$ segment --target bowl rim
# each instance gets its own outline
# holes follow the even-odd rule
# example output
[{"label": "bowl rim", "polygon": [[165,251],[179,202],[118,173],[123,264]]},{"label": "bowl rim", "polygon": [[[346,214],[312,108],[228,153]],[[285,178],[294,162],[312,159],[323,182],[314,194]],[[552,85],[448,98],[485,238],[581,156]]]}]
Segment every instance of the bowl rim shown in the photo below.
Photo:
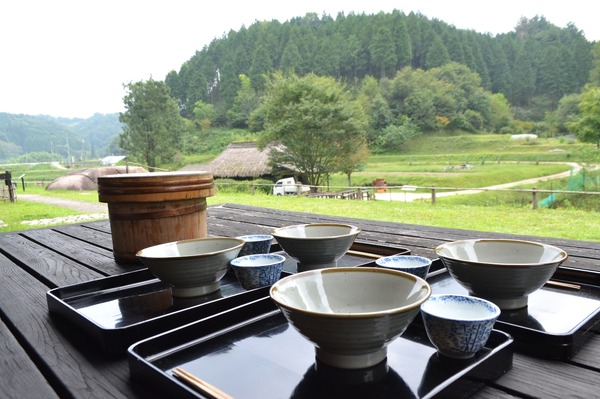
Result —
[{"label": "bowl rim", "polygon": [[[305,224],[300,224],[285,226],[277,228],[272,229],[271,234],[274,238],[281,237],[287,239],[310,240],[318,240],[338,238],[351,236],[356,235],[362,231],[360,227],[354,225],[342,223],[309,223]],[[310,227],[322,227],[320,226],[329,227],[350,227],[350,232],[345,234],[333,235],[328,236],[308,237],[296,237],[287,235],[277,234],[279,232],[284,232],[287,230]]]},{"label": "bowl rim", "polygon": [[425,301],[421,307],[421,312],[425,313],[433,317],[445,320],[455,321],[462,322],[475,322],[493,320],[498,318],[501,314],[501,310],[499,306],[492,302],[483,298],[475,296],[470,295],[452,294],[432,294],[428,300],[432,299],[434,300],[440,298],[446,297],[463,298],[467,298],[472,301],[482,303],[486,303],[494,309],[494,313],[489,315],[488,317],[476,317],[466,319],[462,318],[455,318],[444,315],[432,313],[425,309],[427,305],[426,306]]},{"label": "bowl rim", "polygon": [[[393,269],[410,269],[423,268],[432,266],[433,260],[423,256],[415,255],[388,255],[375,260],[375,264],[381,267],[385,267]],[[423,260],[427,260],[428,262],[423,264],[413,265],[405,265],[401,266],[387,265],[381,263],[386,259],[395,260],[398,258],[404,258],[402,257]]]},{"label": "bowl rim", "polygon": [[[527,240],[509,239],[499,238],[501,239],[489,238],[481,238],[477,239],[467,239],[448,242],[438,245],[434,250],[435,254],[441,259],[446,259],[472,265],[501,266],[509,266],[512,268],[544,267],[550,265],[560,264],[568,259],[568,253],[564,250],[553,245]],[[475,243],[478,242],[500,242],[549,248],[555,251],[560,258],[547,262],[523,263],[490,262],[482,261],[477,261],[465,259],[440,253],[442,249],[451,246],[455,246],[466,243]]]},{"label": "bowl rim", "polygon": [[[180,259],[186,259],[214,255],[236,249],[241,249],[245,242],[243,240],[233,237],[206,237],[204,238],[196,238],[183,240],[179,240],[155,245],[140,250],[136,253],[136,257],[143,259],[171,259],[175,258]],[[215,251],[186,255],[179,255],[175,256],[171,255],[165,256],[151,256],[143,255],[143,252],[161,247],[175,246],[178,244],[184,244],[194,242],[204,242],[206,241],[226,241],[237,242],[237,244],[227,248]]]},{"label": "bowl rim", "polygon": [[[246,255],[232,259],[230,263],[232,267],[245,268],[250,268],[269,267],[280,264],[285,262],[286,257],[280,254],[274,253],[267,253],[263,254],[252,254]],[[244,265],[236,264],[236,261],[241,262],[241,258],[242,259],[251,257],[265,257],[274,258],[272,262],[263,264],[255,265]]]},{"label": "bowl rim", "polygon": [[[279,306],[292,311],[302,314],[317,317],[339,319],[365,319],[389,316],[420,308],[421,304],[425,302],[432,294],[432,290],[429,284],[423,279],[414,275],[405,272],[377,267],[337,267],[333,268],[329,268],[310,270],[290,275],[282,278],[272,285],[269,290],[269,294],[272,300]],[[279,286],[293,280],[312,274],[342,273],[340,272],[361,273],[374,273],[389,274],[394,276],[412,280],[416,283],[421,283],[421,289],[426,289],[426,295],[420,299],[411,304],[391,309],[370,312],[354,313],[349,313],[345,312],[341,313],[325,313],[302,309],[282,303],[274,296]]]},{"label": "bowl rim", "polygon": [[247,235],[242,235],[234,237],[244,240],[246,242],[250,243],[266,241],[272,240],[274,238],[272,235],[268,234],[245,234]]}]

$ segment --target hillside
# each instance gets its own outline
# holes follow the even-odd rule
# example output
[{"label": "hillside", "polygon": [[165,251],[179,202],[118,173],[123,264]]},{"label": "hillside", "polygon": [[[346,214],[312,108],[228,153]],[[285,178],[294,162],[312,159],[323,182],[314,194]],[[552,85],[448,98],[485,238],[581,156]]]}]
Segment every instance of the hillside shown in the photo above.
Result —
[{"label": "hillside", "polygon": [[239,77],[241,73],[249,77],[255,90],[261,93],[265,84],[264,75],[276,70],[289,71],[302,75],[312,72],[324,76],[330,76],[357,86],[367,75],[379,80],[393,78],[399,70],[408,68],[428,70],[454,62],[465,66],[480,76],[483,88],[494,93],[503,93],[522,118],[543,119],[545,111],[552,109],[565,94],[578,92],[588,80],[592,61],[591,50],[593,46],[574,25],[559,29],[543,17],[515,21],[515,32],[493,36],[469,30],[461,30],[440,20],[430,19],[420,14],[395,12],[374,15],[340,14],[335,17],[310,14],[281,23],[277,21],[260,21],[214,40],[182,65],[179,71],[169,73],[165,80],[175,97],[181,101],[184,116],[191,117],[197,101],[213,104],[224,117],[233,104],[241,85]]},{"label": "hillside", "polygon": [[118,114],[98,114],[86,119],[55,118],[48,116],[35,116],[18,114],[0,113],[0,162],[31,162],[66,161],[69,154],[73,160],[98,158],[117,153],[118,149],[115,143],[115,139],[120,133],[122,128],[118,118]]},{"label": "hillside", "polygon": [[[381,148],[390,148],[378,138],[388,126],[401,126],[408,117],[422,131],[435,132],[442,124],[447,130],[513,133],[516,129],[546,135],[566,134],[565,127],[555,120],[553,125],[536,124],[556,110],[560,100],[580,90],[588,80],[592,64],[592,45],[574,25],[558,28],[542,17],[517,21],[514,32],[494,36],[456,28],[444,22],[413,13],[394,12],[374,15],[340,14],[336,16],[309,14],[281,23],[277,21],[257,22],[214,40],[165,77],[166,84],[180,104],[181,114],[194,122],[195,131],[190,131],[181,150],[184,155],[212,152],[212,147],[197,139],[214,133],[199,128],[207,123],[217,136],[224,129],[248,129],[265,88],[265,76],[274,71],[293,71],[300,75],[310,73],[332,77],[347,84],[355,94],[365,97],[371,122],[369,144],[379,140]],[[87,119],[70,119],[0,113],[0,162],[20,162],[75,161],[119,154],[116,138],[122,130],[117,114],[107,115],[97,114]],[[250,86],[242,88],[241,75],[246,75]],[[202,104],[211,106],[199,117]],[[510,125],[513,117],[519,124]]]}]

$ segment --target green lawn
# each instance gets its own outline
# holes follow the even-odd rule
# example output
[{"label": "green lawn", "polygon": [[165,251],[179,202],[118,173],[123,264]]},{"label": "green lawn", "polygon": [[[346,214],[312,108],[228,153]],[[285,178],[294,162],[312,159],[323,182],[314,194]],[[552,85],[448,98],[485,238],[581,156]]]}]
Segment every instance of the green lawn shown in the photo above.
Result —
[{"label": "green lawn", "polygon": [[[249,182],[240,182],[237,192],[217,179],[218,194],[208,200],[209,205],[224,203],[234,203],[305,212],[465,229],[596,241],[600,240],[600,230],[598,214],[600,207],[597,196],[587,195],[585,199],[562,196],[561,209],[532,209],[530,193],[502,192],[498,191],[439,198],[435,206],[429,202],[345,201],[328,199],[281,197],[261,194],[250,195]],[[594,146],[570,140],[553,138],[530,141],[514,141],[507,135],[427,136],[423,135],[407,144],[405,150],[399,154],[372,154],[363,168],[351,176],[353,186],[370,186],[374,178],[384,178],[389,186],[411,185],[423,187],[456,188],[477,188],[554,174],[570,170],[569,162],[587,161],[585,152]],[[23,221],[72,215],[78,212],[18,200],[16,204],[0,202],[0,218],[6,226],[0,227],[0,232],[19,230],[30,228]],[[12,169],[14,178],[26,173],[26,193],[48,195],[97,203],[97,191],[47,191],[33,184],[37,181],[47,182],[67,172],[48,165],[24,166]],[[334,174],[329,181],[329,186],[321,189],[327,191],[340,191],[348,188],[348,177],[341,174]],[[537,183],[539,189],[568,190],[570,183],[568,178]],[[597,183],[587,186],[589,190],[598,191],[598,171],[588,176]],[[465,171],[448,167],[469,162],[474,167]],[[206,164],[211,159],[202,155],[201,161]],[[18,196],[23,192],[19,180]],[[520,188],[532,189],[528,184]]]},{"label": "green lawn", "polygon": [[[441,198],[436,206],[426,202],[359,201],[313,198],[279,197],[262,194],[253,195],[236,193],[218,192],[215,196],[207,198],[208,206],[226,203],[232,203],[286,210],[330,215],[370,220],[376,220],[483,231],[594,241],[600,241],[600,219],[597,212],[572,209],[563,210],[540,208],[534,211],[529,205],[519,206],[496,205],[492,206],[473,206],[461,204],[444,203]],[[0,228],[0,232],[23,230],[31,227],[20,223],[24,220],[32,220],[73,215],[79,213],[61,208],[24,201],[18,201],[13,204],[6,202],[0,203],[2,219],[8,226]],[[87,196],[80,193],[74,198],[92,198],[95,192],[87,192]]]},{"label": "green lawn", "polygon": [[215,196],[207,199],[208,204],[232,203],[250,205],[278,209],[372,220],[377,220],[482,231],[593,241],[600,241],[600,219],[597,212],[573,209],[561,210],[542,208],[534,210],[529,206],[480,206],[458,205],[439,203],[435,205],[425,202],[360,201],[312,198],[278,197],[263,194],[257,195],[219,193]]}]

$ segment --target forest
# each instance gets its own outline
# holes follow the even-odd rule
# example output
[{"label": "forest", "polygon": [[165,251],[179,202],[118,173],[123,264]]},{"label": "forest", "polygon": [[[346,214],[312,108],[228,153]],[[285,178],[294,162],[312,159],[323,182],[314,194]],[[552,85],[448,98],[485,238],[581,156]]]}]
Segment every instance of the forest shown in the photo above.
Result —
[{"label": "forest", "polygon": [[469,30],[460,30],[442,21],[413,13],[407,15],[399,11],[390,13],[337,15],[335,19],[327,15],[308,14],[283,23],[276,21],[258,22],[215,39],[183,64],[178,72],[172,70],[164,80],[181,104],[183,116],[192,118],[196,101],[212,104],[217,112],[215,123],[225,125],[232,122],[227,116],[242,85],[239,76],[243,74],[250,79],[253,89],[260,94],[264,88],[266,77],[275,70],[288,71],[293,70],[298,76],[311,72],[321,76],[331,76],[356,88],[365,77],[373,77],[379,81],[396,77],[398,72],[408,68],[427,71],[454,62],[465,66],[480,77],[482,89],[494,93],[502,93],[510,104],[514,116],[519,119],[533,121],[543,120],[547,112],[552,111],[565,95],[579,92],[587,82],[592,64],[592,44],[574,24],[560,29],[541,16],[517,21],[514,32],[493,36]]},{"label": "forest", "polygon": [[[544,137],[570,134],[568,125],[578,115],[582,92],[594,74],[598,75],[600,54],[594,58],[595,43],[589,42],[576,26],[557,27],[541,16],[515,21],[515,31],[494,36],[457,28],[442,21],[418,14],[395,12],[371,15],[361,14],[339,14],[334,18],[328,15],[309,14],[286,21],[258,21],[215,39],[191,56],[179,69],[169,72],[163,82],[176,102],[180,115],[187,120],[178,150],[184,154],[219,150],[231,139],[263,129],[261,107],[267,86],[274,73],[325,76],[340,82],[362,106],[368,119],[367,140],[371,151],[399,150],[404,142],[416,134],[441,131],[456,132],[533,133]],[[86,121],[0,113],[0,160],[45,161],[48,156],[54,160],[94,158],[121,153],[119,138],[123,128],[118,115],[96,115]]]}]

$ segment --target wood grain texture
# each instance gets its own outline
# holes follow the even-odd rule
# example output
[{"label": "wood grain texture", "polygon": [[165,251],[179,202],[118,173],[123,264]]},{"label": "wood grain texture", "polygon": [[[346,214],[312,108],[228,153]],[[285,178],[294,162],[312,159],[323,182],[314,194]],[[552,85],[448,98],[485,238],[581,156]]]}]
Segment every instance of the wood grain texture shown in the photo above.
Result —
[{"label": "wood grain texture", "polygon": [[[144,384],[133,384],[129,378],[129,367],[125,356],[110,357],[98,351],[90,341],[66,321],[49,316],[45,295],[49,289],[140,269],[140,264],[118,264],[114,261],[110,225],[104,221],[19,232],[0,234],[0,383],[0,397],[15,398],[57,397],[80,398],[153,398],[156,394],[144,390]],[[212,236],[234,236],[257,233],[270,233],[273,228],[296,224],[320,222],[342,222],[354,224],[362,229],[357,240],[380,245],[391,245],[411,250],[412,254],[435,258],[434,248],[441,243],[462,239],[487,237],[525,239],[559,246],[567,251],[569,258],[565,265],[600,272],[600,243],[481,232],[337,217],[230,204],[211,206],[207,210],[208,234]],[[480,388],[481,384],[474,384],[476,391],[466,393],[480,399],[497,398],[535,398],[599,397],[600,365],[600,334],[596,332],[573,359],[566,361],[546,360],[515,353],[512,369],[496,381]]]},{"label": "wood grain texture", "polygon": [[47,399],[58,398],[58,396],[36,366],[18,343],[16,338],[12,334],[4,323],[0,323],[0,397],[5,398],[16,398]]}]

